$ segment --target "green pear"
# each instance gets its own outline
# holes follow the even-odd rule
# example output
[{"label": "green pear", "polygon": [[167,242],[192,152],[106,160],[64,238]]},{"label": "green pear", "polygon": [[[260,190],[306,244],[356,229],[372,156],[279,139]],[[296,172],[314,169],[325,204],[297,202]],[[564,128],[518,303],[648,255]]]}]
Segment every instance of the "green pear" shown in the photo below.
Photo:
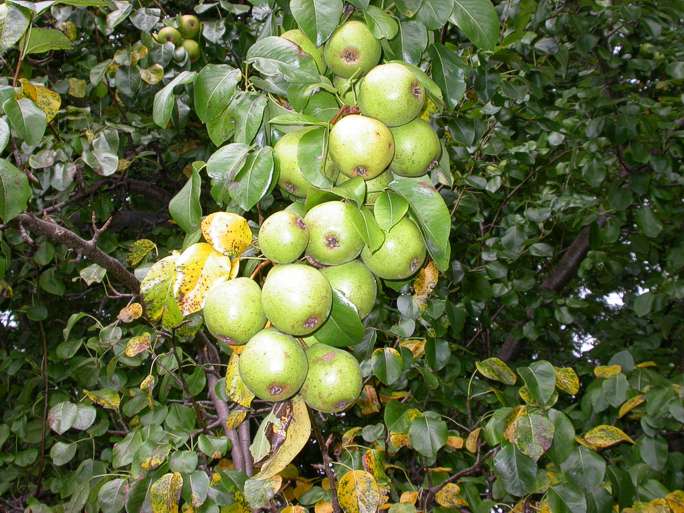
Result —
[{"label": "green pear", "polygon": [[179,30],[181,34],[184,39],[197,39],[200,32],[201,25],[199,20],[196,16],[192,15],[184,15],[180,17],[179,26]]},{"label": "green pear", "polygon": [[231,345],[243,345],[254,335],[265,326],[267,321],[262,305],[261,290],[256,282],[248,278],[242,277],[231,280],[221,280],[210,288],[207,294],[203,311],[205,324],[210,333],[219,340]]},{"label": "green pear", "polygon": [[305,197],[312,190],[313,185],[307,181],[302,173],[298,163],[298,144],[302,137],[309,129],[303,129],[284,134],[276,143],[274,147],[274,156],[275,166],[279,174],[278,183],[279,187],[285,192],[295,197]]},{"label": "green pear", "polygon": [[320,271],[328,280],[333,289],[340,291],[346,298],[356,306],[359,316],[363,319],[368,315],[374,306],[377,294],[377,286],[376,279],[367,267],[360,260],[354,260],[344,264],[325,268]]},{"label": "green pear", "polygon": [[381,55],[381,45],[366,25],[359,21],[352,20],[345,23],[334,32],[326,44],[324,50],[325,61],[334,74],[344,78],[348,78],[355,74],[362,74],[367,72],[379,62]]},{"label": "green pear", "polygon": [[307,358],[304,350],[294,337],[281,333],[274,329],[270,328],[260,331],[250,339],[239,356],[239,371],[241,379],[250,390],[260,399],[270,401],[283,401],[295,395],[301,387],[306,377],[308,368]]},{"label": "green pear", "polygon": [[376,65],[363,79],[360,85],[358,100],[362,114],[379,120],[391,127],[405,124],[417,117],[422,110],[425,100],[425,91],[417,76],[408,68],[400,64],[395,64]]},{"label": "green pear", "polygon": [[304,221],[309,230],[310,237],[306,252],[307,256],[311,257],[321,264],[328,265],[335,265],[350,261],[359,255],[363,247],[364,243],[354,226],[354,216],[358,214],[354,205],[340,201],[330,201],[315,206],[307,212]]},{"label": "green pear", "polygon": [[313,59],[320,74],[324,74],[326,70],[326,66],[323,55],[322,49],[317,47],[300,29],[294,29],[285,32],[280,36],[299,46],[302,51],[310,55]]},{"label": "green pear", "polygon": [[158,32],[156,36],[156,40],[160,43],[172,42],[177,48],[181,43],[183,39],[181,34],[176,28],[172,27],[164,27]]},{"label": "green pear", "polygon": [[372,118],[359,115],[348,115],[339,120],[332,128],[329,139],[329,150],[333,161],[344,175],[351,177],[359,176],[367,180],[374,178],[384,171],[392,160],[394,153],[394,142],[390,130],[381,122]]},{"label": "green pear", "polygon": [[194,62],[198,60],[201,54],[201,50],[199,45],[197,41],[190,39],[185,39],[182,44],[182,46],[186,51],[189,57],[191,62]]},{"label": "green pear", "polygon": [[274,327],[286,333],[296,336],[304,336],[310,334],[323,324],[329,315],[332,303],[332,290],[326,278],[316,269],[310,266],[302,264],[281,264],[274,267],[268,274],[262,289],[262,305],[267,318],[271,321]]},{"label": "green pear", "polygon": [[316,410],[326,413],[334,413],[343,411],[353,404],[360,394],[362,387],[362,378],[359,364],[355,357],[346,351],[320,343],[310,345],[306,352],[308,363],[308,373],[301,389],[301,394],[307,405]]},{"label": "green pear", "polygon": [[395,144],[395,153],[390,168],[394,174],[409,177],[419,177],[431,170],[438,162],[441,152],[441,146],[438,136],[429,123],[419,118],[417,118],[407,124],[391,128]]},{"label": "green pear", "polygon": [[391,280],[401,280],[410,277],[422,266],[426,256],[426,247],[421,232],[410,218],[405,217],[388,231],[382,246],[373,254],[368,247],[364,247],[361,255],[363,261],[375,275],[381,278]]},{"label": "green pear", "polygon": [[290,263],[299,258],[305,250],[309,241],[309,231],[302,217],[286,210],[282,210],[271,215],[261,225],[258,236],[259,246],[264,256],[275,263]]}]

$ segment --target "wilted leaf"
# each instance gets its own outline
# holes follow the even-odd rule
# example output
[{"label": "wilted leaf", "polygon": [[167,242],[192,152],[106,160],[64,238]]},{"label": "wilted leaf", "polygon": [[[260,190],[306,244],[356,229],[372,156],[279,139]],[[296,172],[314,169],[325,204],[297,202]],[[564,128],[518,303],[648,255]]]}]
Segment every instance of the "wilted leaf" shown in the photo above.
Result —
[{"label": "wilted leaf", "polygon": [[241,409],[235,409],[230,411],[226,420],[226,425],[228,429],[236,429],[246,418],[249,410]]},{"label": "wilted leaf", "polygon": [[684,513],[684,491],[680,490],[676,490],[666,495],[665,499],[670,508],[673,513]]},{"label": "wilted leaf", "polygon": [[365,416],[380,412],[381,410],[380,404],[376,390],[372,385],[366,384],[363,389],[357,403],[361,411],[361,414]]},{"label": "wilted leaf", "polygon": [[242,380],[239,373],[239,355],[237,352],[233,352],[230,357],[227,368],[225,381],[226,395],[230,400],[246,408],[249,408],[254,397],[254,395],[246,386]]},{"label": "wilted leaf", "polygon": [[414,359],[420,358],[425,352],[426,339],[422,338],[412,338],[401,340],[399,344],[400,347],[408,349],[411,353]]},{"label": "wilted leaf", "polygon": [[561,390],[571,395],[575,395],[579,392],[580,384],[579,379],[574,369],[568,367],[562,368],[554,367],[556,378],[556,387]]},{"label": "wilted leaf", "polygon": [[117,317],[117,319],[124,323],[128,323],[132,322],[136,320],[142,316],[143,310],[141,303],[134,302],[121,309]]},{"label": "wilted leaf", "polygon": [[646,401],[646,396],[643,394],[639,394],[629,399],[621,405],[618,414],[618,418],[621,418],[631,411],[635,408],[642,404]]},{"label": "wilted leaf", "polygon": [[357,426],[349,429],[343,434],[341,443],[342,447],[348,446],[354,443],[355,439],[362,431],[362,427]]},{"label": "wilted leaf", "polygon": [[629,436],[620,429],[614,426],[608,425],[600,425],[593,428],[582,437],[585,442],[593,449],[604,449],[623,442],[627,442],[633,444],[635,443]]},{"label": "wilted leaf", "polygon": [[207,242],[212,245],[215,250],[230,257],[235,257],[241,255],[252,242],[252,233],[246,219],[236,214],[225,212],[216,212],[205,217],[201,224],[201,230],[204,237]]},{"label": "wilted leaf", "polygon": [[477,453],[478,449],[479,441],[479,437],[481,432],[481,428],[477,428],[471,431],[466,439],[465,444],[466,449],[473,454]]},{"label": "wilted leaf", "polygon": [[479,373],[487,378],[509,385],[513,385],[517,382],[517,377],[507,364],[497,357],[492,357],[482,361],[476,362],[476,367]]},{"label": "wilted leaf", "polygon": [[144,334],[132,337],[127,343],[124,352],[125,356],[132,358],[146,351],[150,348],[151,340],[151,335],[148,333],[144,333]]},{"label": "wilted leaf", "polygon": [[467,505],[467,502],[460,496],[461,490],[457,484],[453,483],[447,483],[435,496],[435,500],[440,506],[448,508],[456,508]]},{"label": "wilted leaf", "polygon": [[401,494],[399,502],[403,504],[416,504],[419,495],[418,491],[408,491]]},{"label": "wilted leaf", "polygon": [[346,473],[339,481],[337,487],[337,494],[340,505],[346,513],[374,513],[382,503],[382,495],[375,479],[370,473],[360,470],[353,470]]},{"label": "wilted leaf", "polygon": [[616,364],[615,365],[601,366],[597,366],[594,370],[594,375],[598,378],[609,378],[617,375],[622,372],[622,367]]},{"label": "wilted leaf", "polygon": [[183,485],[183,479],[181,473],[175,472],[165,474],[151,485],[149,492],[152,513],[178,513],[178,505]]},{"label": "wilted leaf", "polygon": [[61,98],[59,94],[43,86],[33,84],[26,79],[22,78],[20,80],[22,88],[22,93],[29,98],[44,112],[48,123],[53,120],[61,106]]},{"label": "wilted leaf", "polygon": [[231,262],[229,258],[213,249],[211,245],[204,243],[196,243],[185,250],[177,259],[175,263],[176,276],[174,287],[174,295],[183,315],[187,316],[202,309],[207,292],[212,285],[219,279],[231,279]]},{"label": "wilted leaf", "polygon": [[118,410],[120,403],[120,397],[118,393],[111,389],[103,389],[94,391],[82,390],[86,397],[93,402],[107,409]]},{"label": "wilted leaf", "polygon": [[141,68],[139,72],[141,79],[148,84],[153,85],[160,83],[163,78],[164,74],[164,69],[159,63],[155,63],[147,68]]},{"label": "wilted leaf", "polygon": [[446,446],[452,449],[458,450],[463,448],[465,443],[465,441],[462,437],[453,435],[449,436],[448,435]]},{"label": "wilted leaf", "polygon": [[156,262],[148,271],[141,283],[140,290],[147,317],[150,321],[161,321],[162,326],[167,329],[175,328],[182,322],[183,316],[174,298],[174,285],[176,281],[176,268],[177,254],[173,254]]},{"label": "wilted leaf", "polygon": [[421,310],[424,310],[427,305],[427,301],[436,286],[438,281],[439,273],[433,261],[431,259],[425,266],[420,269],[416,278],[413,283],[414,291],[414,299],[416,303]]}]

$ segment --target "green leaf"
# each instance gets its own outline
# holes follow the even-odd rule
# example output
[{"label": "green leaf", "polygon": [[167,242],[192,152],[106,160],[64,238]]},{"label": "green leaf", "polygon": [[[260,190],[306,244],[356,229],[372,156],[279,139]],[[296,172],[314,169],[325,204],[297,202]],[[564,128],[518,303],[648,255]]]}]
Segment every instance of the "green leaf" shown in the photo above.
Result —
[{"label": "green leaf", "polygon": [[257,93],[245,93],[239,92],[233,99],[229,107],[229,111],[235,120],[235,125],[234,142],[240,143],[250,144],[256,135],[262,122],[264,112],[267,102],[267,96]]},{"label": "green leaf", "polygon": [[119,162],[118,151],[120,141],[118,131],[112,128],[106,128],[98,133],[92,142],[91,149],[84,149],[83,156],[83,160],[98,174],[102,176],[109,176],[115,173],[118,169]]},{"label": "green leaf", "polygon": [[126,497],[128,490],[128,483],[126,479],[120,478],[116,478],[105,483],[100,489],[98,493],[98,501],[101,507],[103,513],[117,513],[123,509],[125,505]]},{"label": "green leaf", "polygon": [[0,117],[0,153],[2,153],[6,147],[9,141],[10,137],[10,128],[5,117]]},{"label": "green leaf", "polygon": [[449,107],[454,108],[458,105],[466,90],[464,65],[457,56],[456,52],[439,43],[436,43],[429,47],[429,52],[432,59],[432,74],[434,81],[438,84]]},{"label": "green leaf", "polygon": [[569,418],[563,413],[555,409],[550,409],[547,416],[554,426],[553,441],[547,454],[553,462],[559,465],[570,455],[576,446],[575,437],[575,429]]},{"label": "green leaf", "polygon": [[236,69],[224,64],[208,64],[198,74],[194,84],[194,107],[197,115],[201,121],[206,122],[219,116],[228,105],[233,97],[236,87],[242,76],[240,70]]},{"label": "green leaf", "polygon": [[290,9],[300,29],[314,42],[316,46],[320,46],[327,41],[331,34],[336,29],[343,10],[343,4],[342,0],[291,0],[290,5]]},{"label": "green leaf", "polygon": [[46,114],[36,106],[34,102],[27,98],[17,100],[13,97],[6,100],[3,104],[3,108],[7,116],[14,136],[21,138],[30,146],[35,146],[39,144],[45,132],[47,125]]},{"label": "green leaf", "polygon": [[15,45],[24,34],[29,25],[30,19],[21,8],[8,2],[4,2],[0,7],[0,52],[3,52]]},{"label": "green leaf", "polygon": [[587,502],[584,493],[573,485],[569,484],[560,484],[550,487],[547,497],[552,513],[587,513]]},{"label": "green leaf", "polygon": [[215,458],[216,455],[221,456],[225,455],[228,449],[228,439],[224,437],[218,437],[202,434],[198,438],[198,449],[211,458]]},{"label": "green leaf", "polygon": [[220,148],[211,155],[208,160],[206,166],[208,176],[214,180],[220,181],[225,180],[229,181],[233,180],[241,168],[242,168],[249,153],[250,148],[247,144],[233,143]]},{"label": "green leaf", "polygon": [[514,445],[505,443],[495,457],[494,462],[495,473],[506,491],[510,494],[517,497],[521,497],[530,493],[534,490],[537,476],[537,466],[534,460],[520,452]]},{"label": "green leaf", "polygon": [[189,473],[194,472],[197,467],[198,461],[198,455],[193,451],[181,451],[172,453],[169,459],[169,469],[174,472]]},{"label": "green leaf", "polygon": [[189,484],[191,497],[190,502],[194,508],[197,508],[206,502],[208,495],[210,484],[209,478],[206,472],[199,470],[193,472],[186,478],[186,482]]},{"label": "green leaf", "polygon": [[479,48],[486,50],[493,50],[498,42],[499,30],[499,18],[490,0],[453,0],[454,8],[450,20],[461,29],[469,40]]},{"label": "green leaf", "polygon": [[347,347],[355,345],[362,341],[364,333],[364,327],[355,306],[339,291],[333,288],[333,300],[330,315],[320,328],[315,333],[315,338],[321,343],[337,347]]},{"label": "green leaf", "polygon": [[78,409],[76,405],[67,401],[63,401],[51,407],[48,414],[48,424],[52,430],[61,435],[73,426],[77,419]]},{"label": "green leaf", "polygon": [[200,201],[201,189],[201,176],[197,170],[193,169],[192,175],[181,190],[173,197],[169,203],[169,212],[174,221],[187,233],[195,232],[200,226],[202,214],[202,209]]},{"label": "green leaf", "polygon": [[425,25],[417,21],[410,20],[400,22],[397,35],[390,41],[390,45],[396,56],[406,62],[415,65],[420,64],[422,55],[428,44],[428,34]]},{"label": "green leaf", "polygon": [[378,225],[374,216],[368,208],[362,207],[357,210],[352,218],[353,224],[355,229],[366,245],[373,252],[378,250],[382,245],[386,236]]},{"label": "green leaf", "polygon": [[593,489],[599,483],[603,482],[606,469],[606,463],[600,455],[593,451],[582,446],[577,446],[561,464],[561,469],[567,476],[569,481],[582,487],[587,490]]},{"label": "green leaf", "polygon": [[328,132],[327,128],[319,127],[310,129],[303,134],[297,145],[297,163],[306,180],[315,186],[321,188],[326,188],[332,185],[330,181],[324,174],[324,169],[326,164],[327,148],[327,138]]},{"label": "green leaf", "polygon": [[59,441],[50,448],[50,456],[54,465],[57,466],[61,466],[72,460],[76,453],[77,449],[77,443],[66,443]]},{"label": "green leaf", "polygon": [[443,272],[449,268],[451,246],[449,242],[449,238],[451,227],[451,217],[448,209],[442,197],[426,178],[408,178],[396,176],[390,184],[390,188],[405,198],[408,202],[425,238],[427,248],[438,269]]},{"label": "green leaf", "polygon": [[300,50],[299,46],[283,38],[271,36],[259,40],[248,49],[246,62],[253,65],[261,74],[281,81],[301,83],[314,83],[320,81],[320,76],[313,58]]},{"label": "green leaf", "polygon": [[635,298],[633,305],[634,312],[640,317],[643,317],[647,315],[651,312],[655,297],[653,293],[649,292],[645,292]]},{"label": "green leaf", "polygon": [[183,71],[163,88],[155,94],[153,105],[153,120],[160,128],[166,128],[171,118],[173,110],[175,97],[174,91],[175,87],[191,83],[195,80],[196,72]]},{"label": "green leaf", "polygon": [[377,198],[374,205],[374,215],[378,225],[382,229],[387,232],[399,222],[407,213],[409,206],[407,201],[401,195],[389,190],[381,192]]},{"label": "green leaf", "polygon": [[446,423],[438,414],[429,411],[416,418],[412,421],[409,430],[409,436],[412,448],[421,455],[429,459],[434,459],[437,453],[446,443],[448,435],[448,431]]},{"label": "green leaf", "polygon": [[513,385],[517,382],[517,377],[507,364],[497,357],[491,357],[485,360],[474,362],[479,373],[489,379],[503,383],[507,385]]},{"label": "green leaf", "polygon": [[115,443],[112,450],[112,464],[113,468],[120,468],[131,464],[137,451],[139,450],[143,443],[142,437],[140,431],[134,431],[129,433],[120,441]]},{"label": "green leaf", "polygon": [[647,463],[650,467],[657,471],[662,471],[666,466],[668,459],[668,445],[666,440],[660,437],[655,437],[643,436],[638,443],[639,453],[643,461]]},{"label": "green leaf", "polygon": [[639,228],[643,234],[650,238],[658,237],[663,229],[663,225],[654,214],[651,208],[647,206],[640,207],[636,214],[636,221]]},{"label": "green leaf", "polygon": [[366,182],[360,177],[354,177],[333,188],[331,192],[336,195],[354,202],[359,208],[363,206],[367,190]]},{"label": "green leaf", "polygon": [[253,510],[257,510],[266,508],[280,487],[282,479],[273,477],[262,479],[256,477],[252,477],[245,482],[244,489],[244,496],[250,506]]},{"label": "green leaf", "polygon": [[327,126],[328,124],[315,117],[295,112],[282,114],[272,117],[268,122],[271,124],[283,125],[288,126],[292,125],[305,126],[313,125],[318,126]]},{"label": "green leaf", "polygon": [[424,24],[428,30],[439,30],[448,20],[454,8],[454,0],[433,0],[429,1],[423,1],[415,16],[416,20]]},{"label": "green leaf", "polygon": [[266,434],[269,429],[272,429],[272,426],[276,425],[280,426],[280,421],[271,410],[264,418],[263,418],[249,447],[249,450],[254,462],[258,463],[268,456],[271,450],[271,444],[269,438]]},{"label": "green leaf", "polygon": [[77,406],[77,412],[76,417],[71,427],[78,430],[83,431],[89,428],[94,422],[96,418],[96,409],[92,406],[83,403],[79,403]]},{"label": "green leaf", "polygon": [[32,192],[26,175],[5,159],[0,159],[0,220],[6,224],[26,209],[28,202],[32,195]]},{"label": "green leaf", "polygon": [[376,39],[384,39],[391,40],[397,35],[399,28],[397,21],[391,16],[381,9],[375,6],[371,5],[364,11],[364,19]]},{"label": "green leaf", "polygon": [[514,442],[517,448],[524,454],[530,457],[536,462],[551,446],[553,439],[555,429],[553,424],[545,417],[539,414],[531,413],[516,418],[514,429]]},{"label": "green leaf", "polygon": [[533,362],[529,367],[519,368],[516,370],[525,383],[532,398],[541,406],[546,405],[551,399],[555,390],[556,380],[555,370],[549,362],[545,361]]},{"label": "green leaf", "polygon": [[377,377],[384,385],[391,385],[400,378],[403,371],[403,358],[397,350],[391,347],[379,348],[374,350],[371,359],[371,363],[373,371],[373,375]]},{"label": "green leaf", "polygon": [[236,181],[235,188],[231,190],[231,195],[245,211],[251,210],[267,193],[272,183],[274,175],[274,168],[273,149],[268,146],[258,149],[250,154],[247,158],[244,165],[236,177]]},{"label": "green leaf", "polygon": [[73,44],[61,30],[45,28],[32,27],[29,33],[29,37],[27,42],[25,54],[37,54],[44,53],[55,50],[68,50],[72,48]]}]

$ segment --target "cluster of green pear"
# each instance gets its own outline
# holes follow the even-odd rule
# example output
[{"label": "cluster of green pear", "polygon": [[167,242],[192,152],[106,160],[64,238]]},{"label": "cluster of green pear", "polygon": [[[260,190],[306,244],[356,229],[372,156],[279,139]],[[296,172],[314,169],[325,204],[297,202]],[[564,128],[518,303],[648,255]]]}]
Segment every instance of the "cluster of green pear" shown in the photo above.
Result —
[{"label": "cluster of green pear", "polygon": [[198,18],[193,15],[181,15],[178,20],[178,28],[167,26],[158,31],[155,37],[159,43],[165,43],[170,42],[175,46],[174,59],[177,62],[184,62],[187,56],[191,62],[195,62],[201,56],[201,50],[197,40],[200,34],[201,24]]}]

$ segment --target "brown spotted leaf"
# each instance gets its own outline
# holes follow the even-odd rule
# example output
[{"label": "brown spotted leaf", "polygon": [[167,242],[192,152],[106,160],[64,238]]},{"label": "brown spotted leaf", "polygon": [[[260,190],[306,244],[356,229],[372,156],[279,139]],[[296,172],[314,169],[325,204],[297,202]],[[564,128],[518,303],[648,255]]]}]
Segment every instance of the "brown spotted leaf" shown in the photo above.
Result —
[{"label": "brown spotted leaf", "polygon": [[668,494],[665,498],[672,512],[673,513],[684,513],[684,491],[680,490],[676,490]]},{"label": "brown spotted leaf", "polygon": [[94,391],[83,390],[83,393],[93,402],[107,409],[118,410],[120,403],[120,397],[118,393],[111,389],[103,389]]},{"label": "brown spotted leaf", "polygon": [[362,470],[352,470],[343,475],[339,481],[337,487],[337,494],[340,505],[346,513],[375,513],[378,509],[382,502],[382,495],[375,479],[370,473]]},{"label": "brown spotted leaf", "polygon": [[560,390],[574,396],[579,392],[580,386],[580,382],[575,370],[569,367],[560,368],[554,367],[556,378],[556,387]]},{"label": "brown spotted leaf", "polygon": [[481,428],[477,428],[471,431],[466,439],[465,444],[466,449],[473,454],[477,453],[478,447],[479,437],[481,432]]},{"label": "brown spotted leaf", "polygon": [[151,509],[153,513],[178,513],[178,504],[180,500],[181,491],[183,486],[183,479],[181,473],[176,472],[165,474],[152,484],[149,491]]},{"label": "brown spotted leaf", "polygon": [[620,407],[618,414],[618,418],[622,418],[634,409],[642,404],[646,401],[646,396],[643,394],[639,394],[629,399],[623,403]]},{"label": "brown spotted leaf", "polygon": [[489,379],[503,383],[507,385],[513,385],[517,382],[517,377],[507,364],[497,357],[492,357],[485,360],[476,362],[476,367],[479,373]]},{"label": "brown spotted leaf", "polygon": [[213,246],[216,251],[230,257],[236,257],[242,254],[252,242],[252,233],[250,228],[246,219],[236,214],[225,212],[215,212],[204,218],[201,224],[201,228],[202,234],[206,241]]},{"label": "brown spotted leaf", "polygon": [[124,352],[125,356],[132,358],[146,351],[150,348],[152,339],[150,333],[143,333],[142,335],[134,336],[127,343]]},{"label": "brown spotted leaf", "polygon": [[61,98],[58,93],[43,86],[30,83],[27,79],[21,78],[20,80],[23,95],[29,98],[44,112],[48,123],[52,121],[60,109],[61,103]]},{"label": "brown spotted leaf", "polygon": [[617,375],[622,372],[622,367],[616,364],[615,365],[601,366],[597,366],[594,370],[594,375],[598,378],[609,378]]},{"label": "brown spotted leaf", "polygon": [[614,426],[608,425],[600,425],[593,428],[582,437],[585,443],[594,449],[604,449],[623,442],[634,444],[635,442],[625,433],[620,429]]},{"label": "brown spotted leaf", "polygon": [[134,302],[121,309],[117,317],[121,322],[126,323],[130,323],[136,320],[142,316],[143,310],[141,303]]},{"label": "brown spotted leaf", "polygon": [[361,414],[365,416],[380,412],[381,408],[377,393],[375,389],[371,384],[365,385],[357,402],[361,412]]},{"label": "brown spotted leaf", "polygon": [[438,283],[439,273],[433,261],[431,259],[425,266],[420,269],[413,285],[414,289],[414,300],[417,306],[422,310],[427,306],[427,301]]},{"label": "brown spotted leaf", "polygon": [[169,330],[178,326],[183,320],[183,315],[175,299],[173,290],[176,279],[176,270],[175,266],[178,255],[173,254],[158,261],[151,267],[141,283],[140,290],[145,312],[148,319],[153,322],[161,322],[162,327]]},{"label": "brown spotted leaf", "polygon": [[514,423],[513,434],[513,441],[519,450],[524,454],[536,461],[551,447],[553,440],[555,428],[553,423],[544,416],[534,413],[519,416]]},{"label": "brown spotted leaf", "polygon": [[461,491],[460,487],[454,483],[447,483],[435,496],[435,501],[441,506],[447,508],[456,508],[468,505],[461,495],[460,496]]},{"label": "brown spotted leaf", "polygon": [[406,348],[412,353],[414,359],[418,359],[423,355],[425,351],[426,339],[422,338],[411,338],[407,339],[403,339],[399,342],[399,346]]},{"label": "brown spotted leaf", "polygon": [[129,249],[127,259],[129,265],[135,267],[149,254],[153,251],[157,252],[157,247],[155,243],[148,239],[141,239],[134,242]]},{"label": "brown spotted leaf", "polygon": [[251,403],[255,396],[247,387],[240,376],[239,369],[239,352],[233,351],[228,363],[225,381],[225,389],[226,395],[229,399],[237,404],[246,408],[250,407]]}]

